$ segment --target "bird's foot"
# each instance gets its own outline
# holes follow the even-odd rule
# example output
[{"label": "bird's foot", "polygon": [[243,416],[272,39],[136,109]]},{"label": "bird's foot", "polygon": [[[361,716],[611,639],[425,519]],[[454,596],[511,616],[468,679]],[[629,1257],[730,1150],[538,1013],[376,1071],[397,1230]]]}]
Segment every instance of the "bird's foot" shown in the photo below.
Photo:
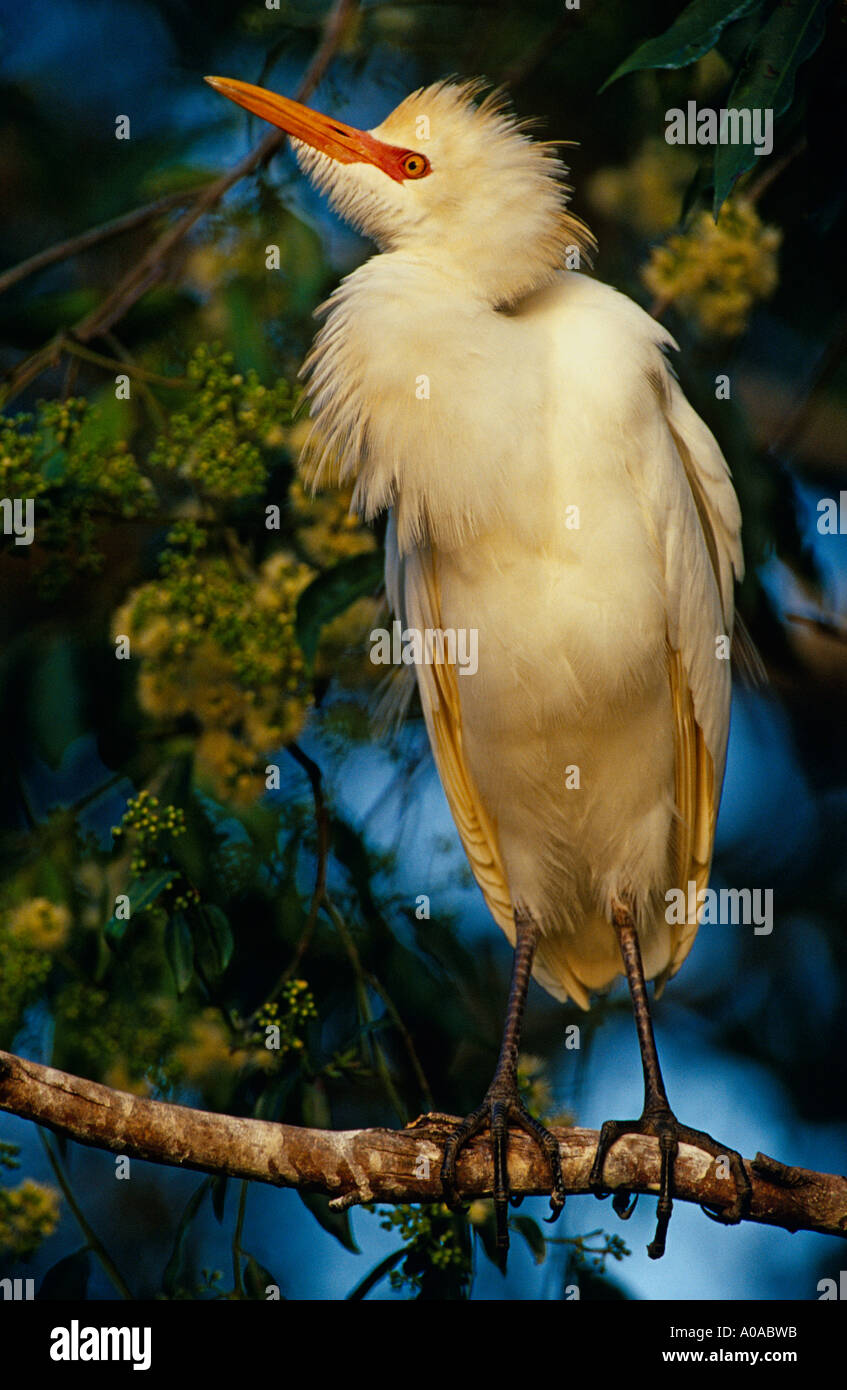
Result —
[{"label": "bird's foot", "polygon": [[[603,1187],[603,1171],[606,1156],[616,1140],[626,1134],[648,1135],[658,1139],[661,1153],[660,1188],[657,1211],[657,1225],[655,1237],[647,1249],[650,1258],[657,1259],[664,1254],[667,1229],[672,1212],[673,1169],[680,1142],[690,1145],[728,1164],[735,1183],[735,1198],[729,1206],[717,1212],[702,1206],[705,1214],[724,1224],[736,1224],[742,1219],[749,1205],[752,1188],[741,1157],[736,1151],[720,1145],[710,1135],[681,1124],[668,1107],[657,1107],[645,1111],[639,1119],[626,1121],[608,1121],[603,1124],[589,1180],[590,1187],[600,1199],[610,1194]],[[614,1196],[614,1209],[623,1220],[631,1216],[637,1201],[621,1190]]]},{"label": "bird's foot", "polygon": [[494,1181],[493,1194],[496,1229],[496,1245],[501,1269],[505,1269],[505,1257],[509,1247],[508,1222],[508,1207],[511,1194],[508,1179],[507,1154],[509,1125],[512,1121],[533,1138],[547,1158],[551,1173],[551,1221],[557,1218],[565,1204],[565,1189],[558,1142],[546,1128],[530,1114],[520,1097],[516,1081],[511,1078],[495,1078],[482,1105],[464,1120],[449,1137],[445,1145],[441,1179],[446,1201],[453,1208],[461,1203],[456,1181],[456,1161],[460,1152],[473,1137],[486,1127],[490,1128],[494,1162]]}]

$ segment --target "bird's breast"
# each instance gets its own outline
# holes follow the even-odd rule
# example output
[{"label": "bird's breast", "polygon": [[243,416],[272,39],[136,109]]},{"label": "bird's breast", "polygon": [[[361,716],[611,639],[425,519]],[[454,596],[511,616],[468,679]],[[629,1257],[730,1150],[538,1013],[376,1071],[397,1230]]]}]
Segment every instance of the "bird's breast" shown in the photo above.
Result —
[{"label": "bird's breast", "polygon": [[478,675],[461,680],[463,705],[487,707],[486,722],[510,721],[519,703],[522,717],[541,726],[564,721],[599,722],[625,706],[658,676],[667,684],[665,657],[666,618],[659,558],[634,498],[608,485],[574,477],[538,501],[535,517],[524,498],[523,525],[490,533],[437,556],[443,626],[476,630]]}]

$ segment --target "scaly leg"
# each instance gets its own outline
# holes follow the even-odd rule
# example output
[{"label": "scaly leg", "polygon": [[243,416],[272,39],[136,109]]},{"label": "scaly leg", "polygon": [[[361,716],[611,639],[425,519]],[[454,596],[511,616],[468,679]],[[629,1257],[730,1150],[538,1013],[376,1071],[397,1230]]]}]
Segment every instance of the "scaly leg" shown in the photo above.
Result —
[{"label": "scaly leg", "polygon": [[552,1180],[551,1206],[554,1220],[564,1206],[565,1194],[558,1144],[554,1136],[529,1114],[519,1094],[517,1080],[517,1064],[522,1020],[539,930],[530,916],[515,909],[516,945],[502,1045],[494,1076],[482,1105],[461,1123],[446,1142],[441,1173],[442,1186],[449,1204],[457,1205],[460,1200],[456,1182],[456,1158],[467,1142],[487,1125],[490,1129],[494,1156],[494,1200],[496,1224],[496,1245],[503,1269],[509,1245],[508,1226],[509,1191],[507,1157],[509,1121],[513,1121],[534,1138],[548,1159]]},{"label": "scaly leg", "polygon": [[[722,1157],[728,1160],[736,1188],[735,1201],[720,1214],[704,1210],[712,1218],[727,1224],[739,1223],[749,1204],[751,1185],[740,1156],[737,1152],[720,1145],[707,1134],[680,1124],[670,1108],[662,1077],[654,1035],[638,938],[633,916],[627,904],[615,903],[613,921],[626,971],[638,1034],[645,1084],[644,1108],[640,1119],[627,1121],[608,1121],[603,1124],[589,1182],[599,1198],[608,1194],[603,1191],[603,1168],[607,1153],[618,1138],[627,1133],[651,1135],[659,1140],[661,1152],[660,1192],[657,1211],[657,1227],[654,1240],[648,1247],[649,1258],[658,1259],[664,1254],[667,1229],[672,1211],[673,1169],[680,1141],[699,1148],[715,1158]],[[617,1213],[625,1218],[631,1214],[635,1204],[628,1201],[629,1194],[619,1194],[614,1203]]]}]

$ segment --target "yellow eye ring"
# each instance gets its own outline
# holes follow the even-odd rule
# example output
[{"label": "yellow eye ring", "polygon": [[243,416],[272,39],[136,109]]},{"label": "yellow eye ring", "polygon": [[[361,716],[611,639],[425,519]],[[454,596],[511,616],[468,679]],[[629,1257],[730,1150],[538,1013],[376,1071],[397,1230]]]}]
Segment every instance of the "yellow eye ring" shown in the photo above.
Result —
[{"label": "yellow eye ring", "polygon": [[416,152],[411,152],[404,156],[401,166],[404,176],[410,179],[419,179],[430,172],[430,164],[425,156]]}]

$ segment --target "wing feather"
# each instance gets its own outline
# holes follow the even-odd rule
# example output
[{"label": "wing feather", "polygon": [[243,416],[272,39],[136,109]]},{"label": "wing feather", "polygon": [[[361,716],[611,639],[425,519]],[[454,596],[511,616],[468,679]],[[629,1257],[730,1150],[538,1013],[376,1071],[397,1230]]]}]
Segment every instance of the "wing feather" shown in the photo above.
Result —
[{"label": "wing feather", "polygon": [[[515,936],[511,897],[499,850],[496,826],[488,815],[468,771],[462,745],[462,723],[456,669],[448,663],[418,666],[420,697],[435,761],[444,791],[472,869],[494,919],[514,945]],[[431,549],[417,549],[401,557],[397,544],[395,519],[392,513],[386,536],[386,587],[390,605],[404,625],[422,629],[442,627],[440,596],[435,558]]]},{"label": "wing feather", "polygon": [[[687,401],[675,380],[668,375],[664,411],[678,463],[665,480],[665,573],[668,608],[669,669],[675,730],[675,789],[677,812],[676,862],[678,887],[687,894],[687,883],[694,882],[698,893],[708,885],[729,725],[731,690],[729,654],[734,615],[733,580],[743,577],[740,511],[727,464],[713,435]],[[671,960],[658,985],[677,971],[691,948],[699,923],[684,923],[675,928]],[[717,647],[721,634],[727,638],[725,649]]]}]

